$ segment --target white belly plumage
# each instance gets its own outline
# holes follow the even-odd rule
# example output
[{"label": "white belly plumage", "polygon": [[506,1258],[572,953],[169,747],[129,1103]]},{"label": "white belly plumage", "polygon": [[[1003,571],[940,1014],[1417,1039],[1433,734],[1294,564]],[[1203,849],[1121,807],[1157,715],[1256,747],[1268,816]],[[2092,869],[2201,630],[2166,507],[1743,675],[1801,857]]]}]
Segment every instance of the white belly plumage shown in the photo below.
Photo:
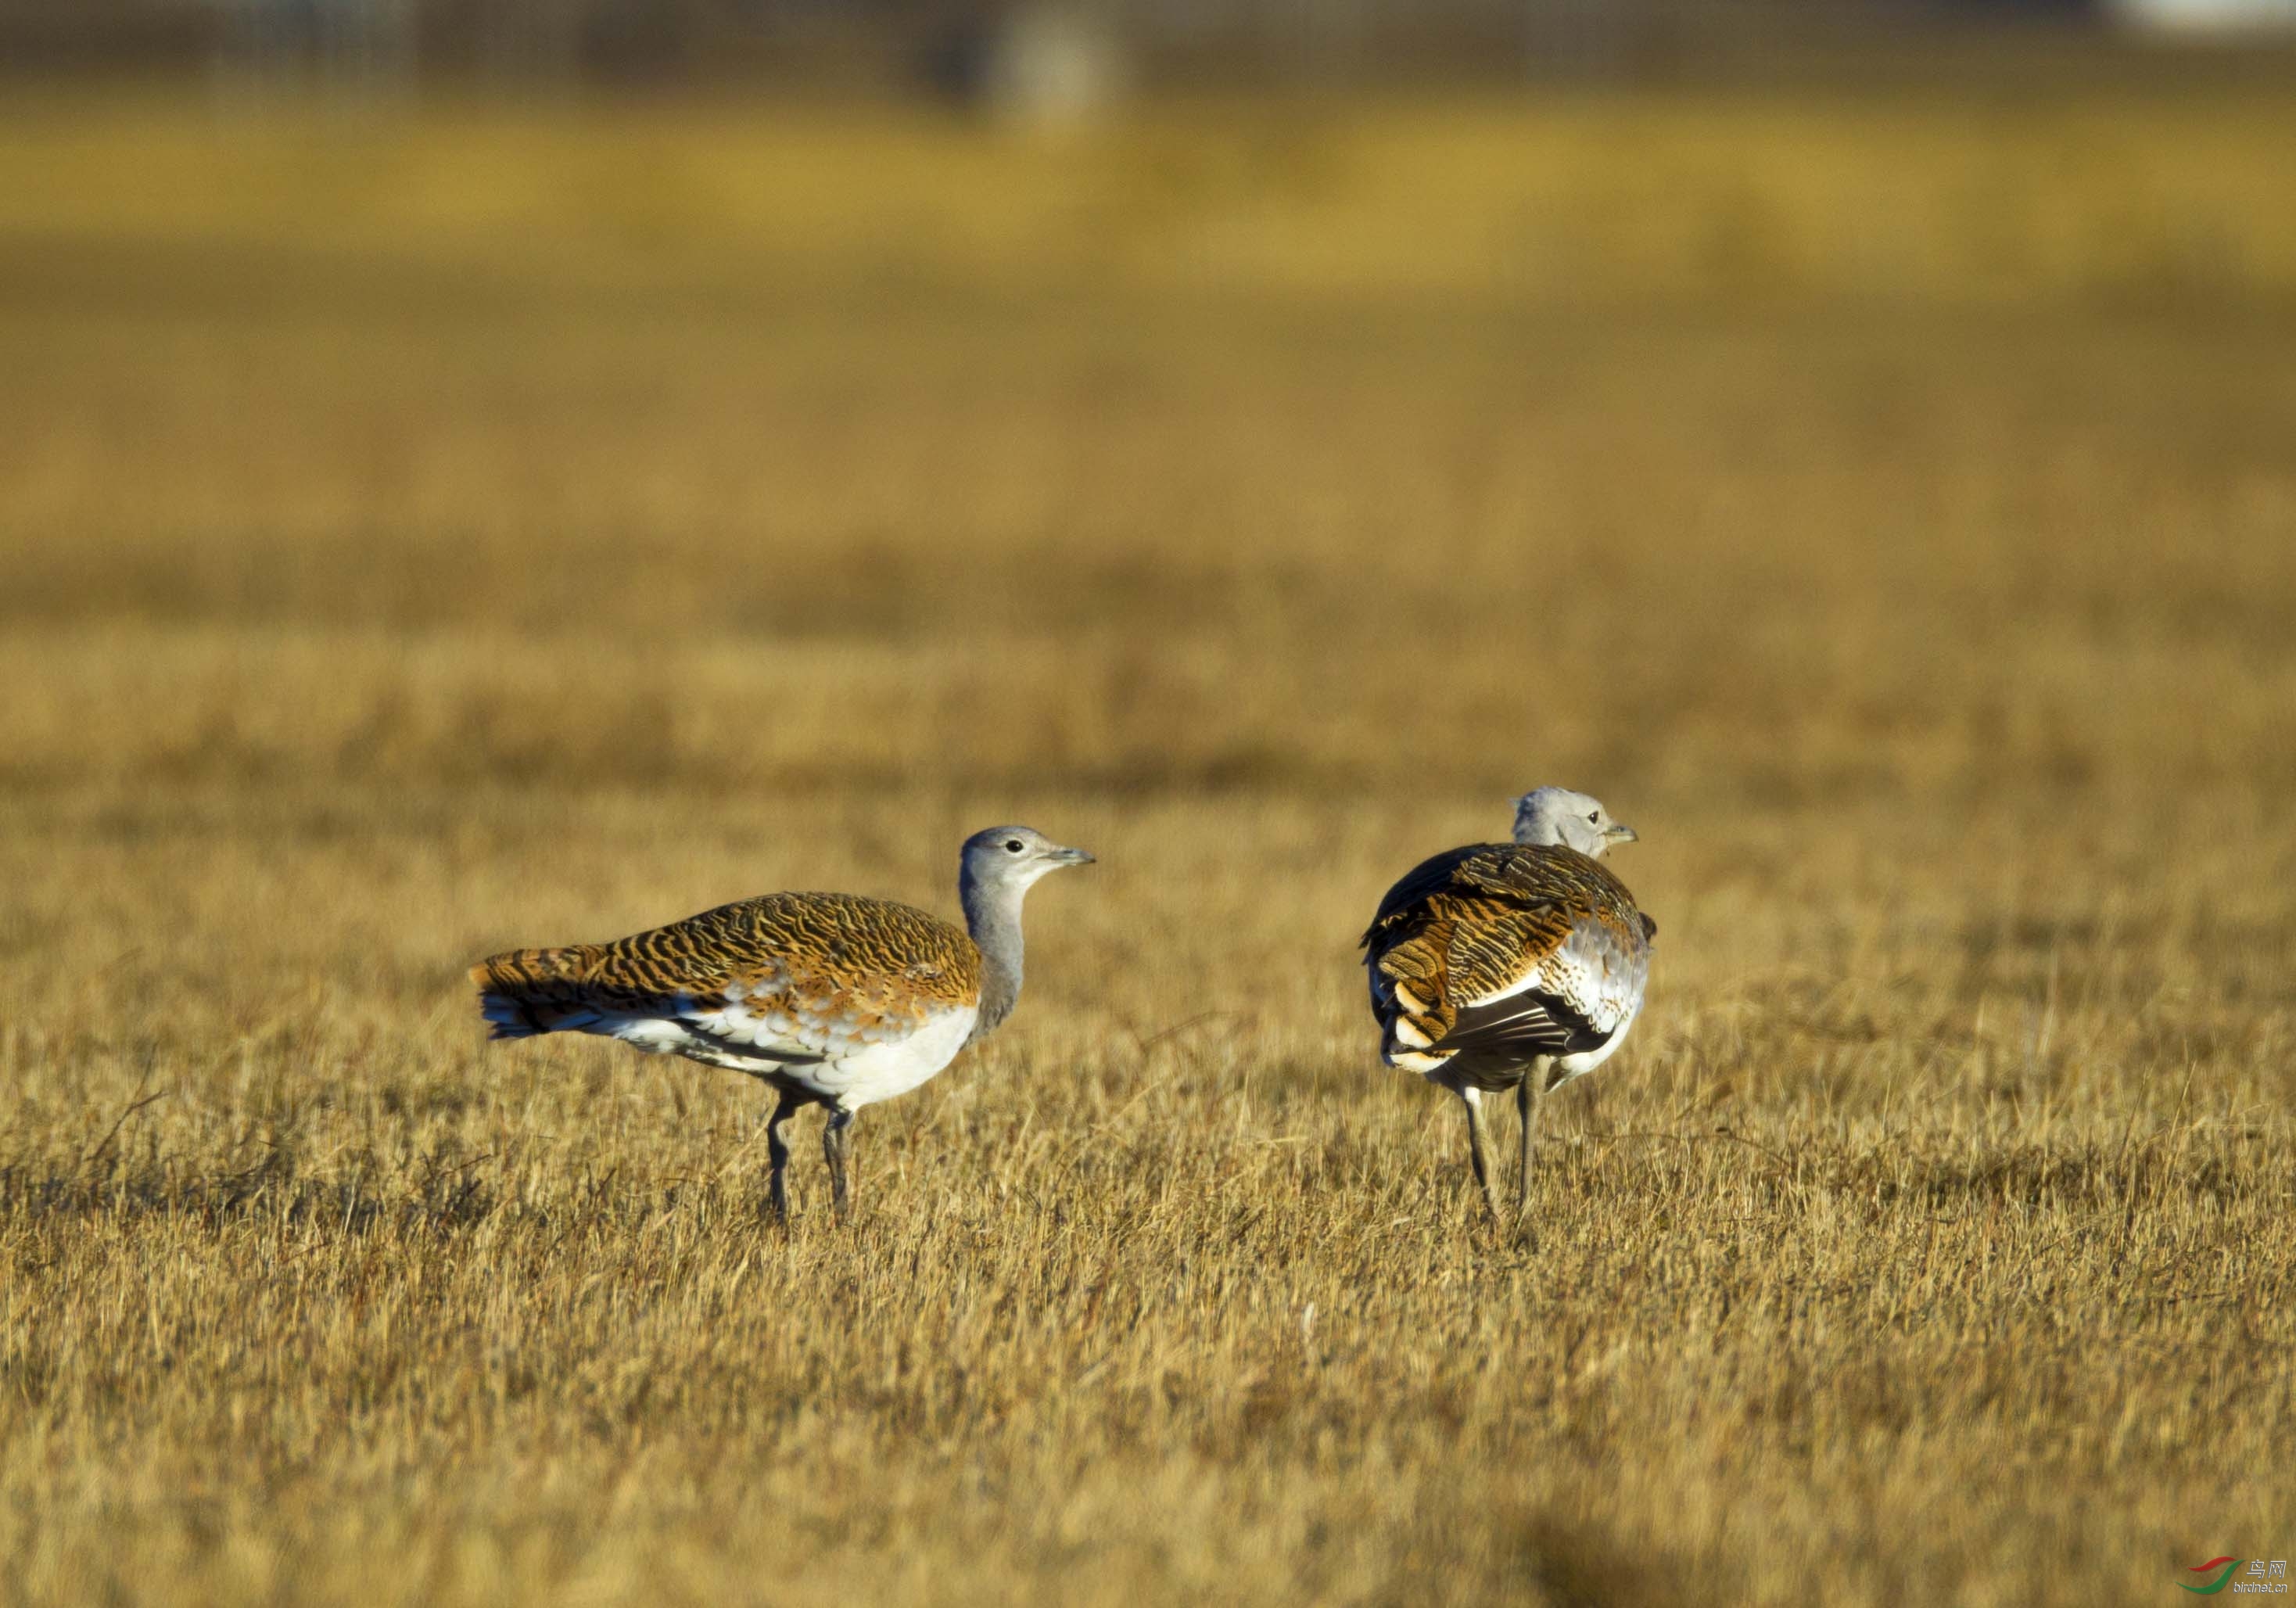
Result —
[{"label": "white belly plumage", "polygon": [[717,1010],[643,1016],[603,1016],[582,1030],[611,1036],[644,1051],[676,1054],[791,1086],[848,1112],[912,1091],[941,1071],[968,1041],[978,1016],[977,1006],[947,1007],[924,1012],[917,1021],[865,1025],[797,1018],[760,1000],[734,1002]]}]

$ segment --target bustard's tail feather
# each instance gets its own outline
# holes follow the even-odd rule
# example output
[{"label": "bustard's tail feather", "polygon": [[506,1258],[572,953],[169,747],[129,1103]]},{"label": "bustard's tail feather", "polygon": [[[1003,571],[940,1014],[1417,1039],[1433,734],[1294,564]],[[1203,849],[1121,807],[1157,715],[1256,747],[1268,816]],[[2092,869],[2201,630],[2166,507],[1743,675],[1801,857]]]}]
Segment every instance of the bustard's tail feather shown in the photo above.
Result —
[{"label": "bustard's tail feather", "polygon": [[469,977],[480,990],[482,1013],[492,1027],[492,1039],[517,1038],[578,1027],[597,1015],[586,997],[590,972],[601,956],[597,946],[581,945],[560,948],[519,949],[495,956],[471,967]]}]

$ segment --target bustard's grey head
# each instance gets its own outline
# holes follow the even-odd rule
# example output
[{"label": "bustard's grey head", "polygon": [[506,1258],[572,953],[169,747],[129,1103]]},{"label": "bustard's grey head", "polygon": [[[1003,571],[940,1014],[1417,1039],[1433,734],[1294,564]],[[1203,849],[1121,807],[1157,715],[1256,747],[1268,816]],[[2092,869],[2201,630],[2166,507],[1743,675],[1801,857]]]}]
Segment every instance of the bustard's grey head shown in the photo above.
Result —
[{"label": "bustard's grey head", "polygon": [[1060,845],[1029,826],[1014,825],[988,828],[973,834],[964,844],[961,859],[963,880],[976,887],[1023,890],[1046,874],[1062,867],[1094,862],[1094,856],[1084,850]]},{"label": "bustard's grey head", "polygon": [[1599,801],[1587,794],[1546,785],[1517,798],[1513,841],[1523,845],[1566,845],[1597,858],[1611,845],[1637,841],[1637,833],[1615,820]]}]

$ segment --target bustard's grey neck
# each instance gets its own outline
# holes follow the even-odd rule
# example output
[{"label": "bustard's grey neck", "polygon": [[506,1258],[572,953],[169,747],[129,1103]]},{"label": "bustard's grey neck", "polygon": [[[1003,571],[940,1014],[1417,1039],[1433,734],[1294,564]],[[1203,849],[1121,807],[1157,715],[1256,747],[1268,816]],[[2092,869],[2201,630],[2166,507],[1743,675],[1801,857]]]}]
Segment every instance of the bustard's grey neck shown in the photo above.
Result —
[{"label": "bustard's grey neck", "polygon": [[984,959],[979,1014],[971,1037],[978,1039],[994,1030],[1013,1010],[1022,985],[1024,960],[1021,915],[1027,885],[1016,881],[975,879],[968,866],[960,880],[960,895],[969,931]]}]

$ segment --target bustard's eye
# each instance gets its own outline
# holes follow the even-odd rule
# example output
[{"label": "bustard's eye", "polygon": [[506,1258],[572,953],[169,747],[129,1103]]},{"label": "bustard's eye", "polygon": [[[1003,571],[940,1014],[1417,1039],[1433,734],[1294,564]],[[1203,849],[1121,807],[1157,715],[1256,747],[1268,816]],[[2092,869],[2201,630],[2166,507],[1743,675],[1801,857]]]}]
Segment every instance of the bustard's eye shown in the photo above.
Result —
[{"label": "bustard's eye", "polygon": [[1019,839],[1006,840],[1004,846],[1008,852],[1017,854],[1022,851],[1023,844]]}]

